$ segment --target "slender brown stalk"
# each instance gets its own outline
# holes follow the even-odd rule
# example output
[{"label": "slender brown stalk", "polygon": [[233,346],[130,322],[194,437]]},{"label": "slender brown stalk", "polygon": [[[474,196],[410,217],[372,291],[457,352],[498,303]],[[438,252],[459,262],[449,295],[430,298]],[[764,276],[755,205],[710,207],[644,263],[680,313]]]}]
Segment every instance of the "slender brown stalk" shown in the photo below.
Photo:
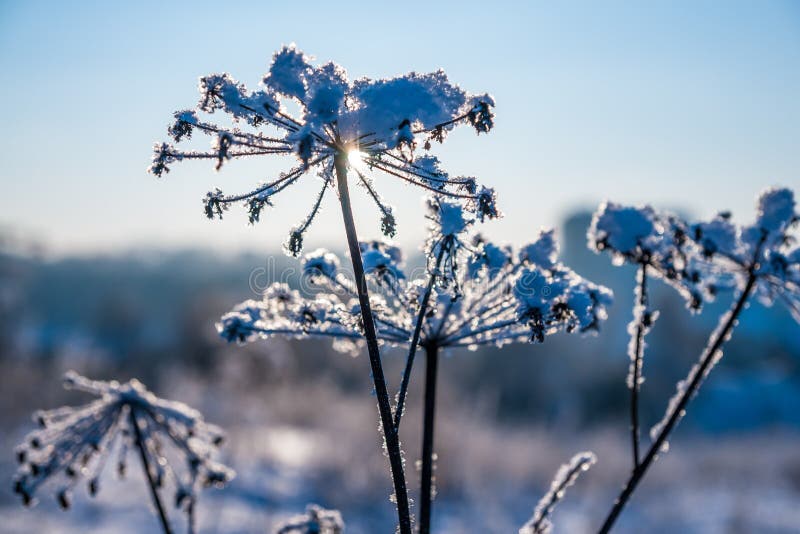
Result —
[{"label": "slender brown stalk", "polygon": [[639,449],[640,440],[638,395],[641,378],[644,348],[644,335],[649,323],[647,305],[647,263],[642,263],[639,270],[637,295],[638,299],[637,323],[636,327],[631,375],[631,432],[633,459],[633,468],[638,469],[640,456]]},{"label": "slender brown stalk", "polygon": [[360,305],[368,351],[383,433],[390,464],[394,488],[400,530],[400,534],[411,534],[411,523],[407,490],[398,435],[395,431],[388,391],[382,367],[374,319],[372,314],[359,244],[352,212],[347,179],[346,159],[348,154],[341,150],[334,159],[340,201]]},{"label": "slender brown stalk", "polygon": [[433,495],[434,434],[435,418],[436,392],[438,360],[438,345],[426,345],[426,364],[423,435],[422,448],[422,467],[421,478],[419,534],[430,534],[431,514]]},{"label": "slender brown stalk", "polygon": [[429,274],[429,278],[416,320],[415,328],[413,333],[400,388],[397,397],[394,421],[394,429],[396,433],[399,432],[400,421],[403,413],[404,405],[407,394],[411,373],[420,336],[422,327],[435,280],[443,258],[446,247],[444,243],[440,243],[440,248],[434,268]]},{"label": "slender brown stalk", "polygon": [[168,520],[166,512],[160,498],[155,480],[154,480],[143,438],[136,414],[135,409],[130,406],[130,422],[134,432],[135,444],[139,452],[150,491],[152,500],[158,514],[164,534],[172,534],[172,530]]},{"label": "slender brown stalk", "polygon": [[687,405],[698,389],[706,375],[718,357],[718,353],[730,335],[754,287],[757,278],[754,266],[748,270],[748,277],[745,286],[736,299],[730,311],[723,317],[719,326],[712,334],[708,344],[697,365],[691,371],[686,380],[688,384],[682,393],[677,403],[638,467],[634,469],[599,531],[600,534],[605,534],[609,532],[639,483],[661,450],[674,427],[682,416]]}]

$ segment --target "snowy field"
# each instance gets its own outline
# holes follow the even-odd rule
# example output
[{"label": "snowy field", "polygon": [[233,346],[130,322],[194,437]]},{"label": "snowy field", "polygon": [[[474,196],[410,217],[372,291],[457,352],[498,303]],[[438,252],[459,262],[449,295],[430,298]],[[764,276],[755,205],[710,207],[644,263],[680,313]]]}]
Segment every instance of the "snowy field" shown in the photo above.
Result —
[{"label": "snowy field", "polygon": [[[237,477],[226,489],[203,492],[198,519],[200,533],[245,533],[270,532],[270,526],[314,503],[341,510],[350,534],[390,532],[394,520],[386,462],[378,451],[377,414],[370,398],[345,392],[324,377],[303,386],[274,384],[262,392],[251,387],[254,380],[247,367],[232,358],[217,382],[203,384],[187,378],[177,378],[173,396],[205,410],[210,421],[224,425],[230,432],[223,459],[236,469]],[[628,469],[629,447],[624,427],[603,426],[580,432],[553,425],[496,422],[491,399],[464,399],[446,388],[442,397],[437,471],[438,495],[434,512],[434,529],[438,532],[515,533],[546,488],[556,468],[578,450],[594,450],[600,461],[573,487],[554,515],[556,533],[592,532],[598,527]],[[800,460],[797,431],[773,429],[754,433],[730,432],[715,436],[678,432],[670,452],[659,460],[619,523],[618,532],[691,533],[795,533],[800,522]],[[91,533],[155,532],[157,525],[135,457],[129,458],[129,478],[119,482],[111,469],[101,484],[101,493],[94,500],[77,490],[71,511],[61,512],[52,496],[45,496],[34,509],[22,508],[6,483],[0,493],[1,531],[11,534],[36,532]],[[413,465],[418,442],[418,404],[412,401],[404,434],[408,465]],[[1,446],[8,452],[33,424],[22,423],[3,435]],[[2,479],[9,480],[14,466],[8,453],[0,467]],[[412,488],[417,486],[416,476],[410,475]]]}]

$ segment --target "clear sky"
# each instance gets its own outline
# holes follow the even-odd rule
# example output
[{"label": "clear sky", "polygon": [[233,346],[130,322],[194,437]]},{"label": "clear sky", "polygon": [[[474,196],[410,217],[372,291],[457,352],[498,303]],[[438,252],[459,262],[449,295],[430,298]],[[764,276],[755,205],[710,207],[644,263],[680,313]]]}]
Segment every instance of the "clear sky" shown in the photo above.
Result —
[{"label": "clear sky", "polygon": [[[316,185],[313,181],[285,192],[256,228],[248,227],[242,210],[236,209],[222,222],[204,219],[200,199],[215,184],[232,193],[275,175],[291,163],[277,159],[230,165],[218,175],[205,163],[179,165],[161,181],[145,173],[154,141],[163,139],[173,110],[194,106],[198,76],[224,70],[252,87],[260,80],[274,51],[290,41],[321,61],[333,60],[346,67],[351,77],[391,75],[442,68],[468,91],[492,93],[497,101],[495,131],[479,138],[469,128],[452,135],[438,153],[451,173],[472,175],[497,188],[504,220],[485,224],[486,234],[511,241],[527,240],[541,225],[555,225],[576,207],[592,207],[605,198],[681,209],[703,217],[730,208],[743,220],[751,217],[754,194],[767,185],[787,185],[800,191],[800,1],[587,2],[433,2],[418,2],[129,2],[0,2],[2,201],[0,232],[37,240],[55,253],[100,252],[145,246],[207,246],[221,249],[272,250],[304,215]],[[376,186],[396,206],[400,242],[414,247],[424,234],[420,192],[382,176]],[[306,247],[344,245],[335,197],[328,197],[325,211],[307,236]],[[359,200],[357,216],[362,237],[377,237],[379,220],[373,206]]]}]

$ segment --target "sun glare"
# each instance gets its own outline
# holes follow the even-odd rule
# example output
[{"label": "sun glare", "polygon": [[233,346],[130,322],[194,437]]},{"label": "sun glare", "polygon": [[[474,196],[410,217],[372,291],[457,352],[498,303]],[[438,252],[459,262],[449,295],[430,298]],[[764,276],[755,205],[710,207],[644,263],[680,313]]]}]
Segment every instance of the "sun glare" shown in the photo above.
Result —
[{"label": "sun glare", "polygon": [[348,162],[350,166],[361,169],[365,167],[364,158],[365,154],[357,149],[352,149],[348,151]]}]

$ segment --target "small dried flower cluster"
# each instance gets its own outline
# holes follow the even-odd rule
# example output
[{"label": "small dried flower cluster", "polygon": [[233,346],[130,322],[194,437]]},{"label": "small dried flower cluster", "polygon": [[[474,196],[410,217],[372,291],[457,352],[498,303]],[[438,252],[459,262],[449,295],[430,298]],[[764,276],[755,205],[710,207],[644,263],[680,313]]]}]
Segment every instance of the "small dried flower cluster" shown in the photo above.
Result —
[{"label": "small dried flower cluster", "polygon": [[730,213],[722,212],[711,220],[690,225],[673,215],[658,212],[649,206],[638,208],[606,203],[596,212],[588,235],[590,249],[611,251],[616,263],[646,264],[650,273],[661,278],[679,291],[692,309],[699,309],[705,301],[713,298],[720,290],[743,288],[751,267],[758,279],[757,294],[768,305],[778,299],[787,305],[796,319],[800,320],[800,253],[795,233],[800,219],[796,210],[793,192],[787,188],[765,190],[759,197],[756,221],[752,225],[738,226],[732,222]]},{"label": "small dried flower cluster", "polygon": [[339,511],[325,509],[316,505],[308,505],[305,513],[291,518],[279,527],[275,534],[343,534],[345,526]]},{"label": "small dried flower cluster", "polygon": [[[586,332],[597,328],[612,300],[611,292],[584,279],[557,261],[557,248],[552,231],[542,232],[536,241],[514,253],[510,247],[499,246],[476,235],[464,236],[471,223],[462,207],[439,198],[430,200],[432,224],[426,248],[440,260],[428,269],[438,281],[431,294],[420,336],[420,345],[475,348],[481,345],[502,345],[513,342],[543,341],[545,336],[560,330]],[[303,262],[304,274],[324,291],[307,298],[280,283],[267,288],[262,301],[246,301],[224,316],[218,326],[221,335],[230,341],[246,342],[275,335],[332,337],[339,340],[338,346],[354,349],[353,341],[361,339],[360,310],[353,285],[341,271],[338,258],[330,252],[320,250],[307,255]],[[393,344],[409,343],[426,289],[425,279],[409,280],[404,271],[400,249],[389,244],[377,241],[362,244],[365,269],[376,291],[372,291],[373,310],[380,340]]]},{"label": "small dried flower cluster", "polygon": [[689,237],[687,224],[674,214],[658,212],[650,206],[638,207],[624,206],[613,203],[603,203],[595,214],[588,232],[589,247],[597,252],[606,251],[611,252],[615,266],[626,262],[639,265],[646,265],[648,273],[662,279],[677,290],[691,310],[699,310],[705,300],[712,298],[714,293],[713,286],[703,284],[697,251]]},{"label": "small dried flower cluster", "polygon": [[[478,134],[488,132],[493,126],[493,99],[488,95],[471,95],[450,82],[443,71],[426,74],[412,73],[394,78],[349,80],[344,69],[332,62],[314,67],[308,57],[293,46],[285,46],[276,53],[260,90],[251,91],[227,74],[213,74],[200,79],[200,101],[195,109],[176,112],[168,133],[175,143],[188,139],[197,131],[212,136],[212,149],[208,151],[180,150],[168,143],[157,143],[150,172],[161,177],[174,162],[192,159],[213,160],[218,171],[226,160],[265,155],[295,155],[299,164],[273,181],[260,184],[250,192],[227,196],[219,189],[209,192],[202,202],[208,218],[220,218],[231,203],[244,203],[251,223],[259,221],[264,207],[270,205],[274,196],[314,169],[322,181],[321,188],[309,215],[291,231],[286,247],[292,255],[298,255],[302,248],[304,234],[317,214],[326,191],[335,184],[334,173],[337,161],[353,172],[379,208],[383,234],[392,237],[396,231],[392,210],[375,191],[367,171],[377,170],[438,194],[460,199],[470,206],[480,219],[497,216],[494,191],[478,184],[473,177],[449,177],[435,156],[414,157],[419,142],[429,151],[432,141],[443,142],[447,133],[460,124],[470,124]],[[201,114],[210,115],[218,111],[228,114],[234,124],[230,127],[202,120]],[[289,116],[284,104],[292,101],[300,106],[299,117]],[[277,135],[267,136],[259,130],[263,127],[271,127]]]},{"label": "small dried flower cluster", "polygon": [[[800,248],[795,234],[800,220],[792,191],[787,189],[767,189],[758,198],[756,220],[752,225],[737,226],[732,223],[728,214],[720,214],[710,221],[694,224],[692,235],[694,241],[710,264],[716,267],[715,276],[741,293],[746,293],[748,284],[752,285],[754,294],[764,305],[772,305],[776,300],[785,304],[796,321],[800,322]],[[683,396],[702,368],[696,365],[687,379],[678,383],[676,394],[671,398],[664,416],[651,430],[651,436],[655,438],[674,415]],[[702,371],[704,378],[722,355],[721,351],[710,355],[711,364]],[[721,319],[721,323],[715,333],[719,333],[731,315],[729,311]]]},{"label": "small dried flower cluster", "polygon": [[92,497],[98,492],[100,476],[114,450],[118,451],[117,472],[123,477],[127,469],[127,451],[136,447],[147,457],[151,477],[159,488],[170,478],[176,486],[175,502],[177,507],[189,508],[194,504],[198,489],[211,486],[222,487],[235,476],[232,470],[212,460],[211,456],[224,439],[221,429],[205,422],[201,414],[185,404],[158,398],[135,379],[123,384],[88,379],[70,371],[64,378],[65,387],[90,393],[99,398],[85,405],[37,412],[34,417],[40,428],[30,433],[16,451],[20,467],[14,482],[14,489],[26,505],[33,504],[35,496],[48,484],[55,489],[57,499],[62,508],[70,508],[72,490],[81,479],[87,480],[88,492]]},{"label": "small dried flower cluster", "polygon": [[752,225],[738,226],[734,224],[729,213],[721,213],[711,220],[693,225],[691,229],[691,237],[705,259],[716,267],[713,272],[717,286],[743,288],[751,269],[757,280],[755,288],[757,297],[766,305],[772,305],[776,300],[785,304],[795,319],[800,323],[800,247],[798,243],[797,232],[800,221],[793,192],[784,188],[773,188],[763,192],[758,199],[756,219]]}]

